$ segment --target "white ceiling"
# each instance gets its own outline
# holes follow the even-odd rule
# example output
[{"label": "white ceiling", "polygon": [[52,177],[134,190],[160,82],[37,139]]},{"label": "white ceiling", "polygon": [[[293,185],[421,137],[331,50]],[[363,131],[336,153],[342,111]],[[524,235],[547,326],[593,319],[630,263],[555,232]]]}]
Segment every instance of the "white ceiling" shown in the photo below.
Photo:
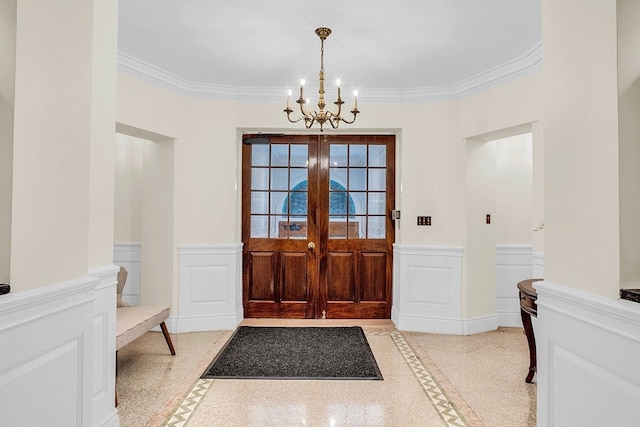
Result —
[{"label": "white ceiling", "polygon": [[334,98],[333,81],[340,77],[345,96],[357,88],[361,98],[402,99],[452,97],[506,80],[538,69],[541,63],[541,0],[387,0],[381,1],[345,0],[341,1],[189,0],[119,0],[119,68],[181,91],[223,97],[283,98],[288,88],[297,88],[300,77],[306,79],[310,89],[316,87],[320,65],[320,41],[313,30],[324,25],[334,31],[325,42],[324,58],[328,100]]}]

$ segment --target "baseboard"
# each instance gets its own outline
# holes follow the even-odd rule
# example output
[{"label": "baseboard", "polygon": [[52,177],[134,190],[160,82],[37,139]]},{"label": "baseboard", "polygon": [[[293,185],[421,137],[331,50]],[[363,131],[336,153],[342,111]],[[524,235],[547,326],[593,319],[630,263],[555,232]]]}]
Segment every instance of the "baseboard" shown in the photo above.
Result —
[{"label": "baseboard", "polygon": [[458,335],[463,335],[464,330],[464,326],[461,319],[447,318],[439,318],[423,316],[397,315],[396,319],[392,319],[397,328],[402,331],[406,331],[432,333]]},{"label": "baseboard", "polygon": [[463,325],[463,335],[469,335],[486,332],[493,331],[497,329],[499,324],[498,321],[498,316],[494,314],[491,315],[481,316],[469,319],[464,319],[462,323]]},{"label": "baseboard", "polygon": [[440,318],[423,316],[406,316],[398,315],[396,319],[392,319],[399,330],[406,331],[458,335],[469,335],[496,330],[498,327],[498,319],[497,315],[482,316],[474,318],[468,319]]},{"label": "baseboard", "polygon": [[101,427],[119,427],[120,425],[120,420],[116,409],[114,407],[112,415],[95,425]]},{"label": "baseboard", "polygon": [[235,330],[242,319],[238,320],[236,314],[230,314],[226,315],[198,316],[188,316],[170,317],[167,321],[167,326],[172,333],[177,333],[201,331],[224,330]]},{"label": "baseboard", "polygon": [[519,310],[516,312],[503,312],[499,311],[497,312],[498,322],[498,326],[509,327],[523,327],[520,311]]}]

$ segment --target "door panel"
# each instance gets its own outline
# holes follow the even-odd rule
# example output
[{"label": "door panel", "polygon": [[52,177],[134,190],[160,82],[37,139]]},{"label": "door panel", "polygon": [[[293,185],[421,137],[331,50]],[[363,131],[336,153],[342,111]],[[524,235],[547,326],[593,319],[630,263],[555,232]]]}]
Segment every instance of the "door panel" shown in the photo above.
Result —
[{"label": "door panel", "polygon": [[308,262],[308,257],[306,253],[285,253],[282,254],[281,273],[282,301],[294,302],[292,301],[306,302],[308,297],[308,285],[307,280],[308,272],[307,268]]},{"label": "door panel", "polygon": [[[392,247],[395,235],[391,212],[395,198],[394,164],[395,141],[393,136],[324,136],[305,135],[270,138],[270,144],[243,144],[243,197],[242,202],[244,255],[243,260],[243,300],[245,317],[352,318],[389,318],[391,305]],[[251,136],[247,134],[245,141],[251,141]]]},{"label": "door panel", "polygon": [[361,294],[360,301],[369,301],[371,302],[382,301],[386,300],[387,290],[386,272],[387,266],[387,253],[362,253],[361,256]]},{"label": "door panel", "polygon": [[252,252],[248,254],[250,265],[250,271],[251,283],[249,299],[254,300],[264,300],[269,301],[275,299],[275,290],[274,285],[275,281],[273,276],[274,268],[274,252]]},{"label": "door panel", "polygon": [[354,254],[349,252],[337,252],[335,253],[329,253],[327,259],[327,292],[329,301],[354,301],[356,296],[354,284],[355,284],[355,272],[356,264]]}]

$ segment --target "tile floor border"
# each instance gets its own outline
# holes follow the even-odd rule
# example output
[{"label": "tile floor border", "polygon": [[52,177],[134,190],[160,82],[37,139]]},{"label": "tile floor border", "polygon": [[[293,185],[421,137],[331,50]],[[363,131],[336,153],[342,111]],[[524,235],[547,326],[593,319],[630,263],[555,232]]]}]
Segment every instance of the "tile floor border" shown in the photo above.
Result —
[{"label": "tile floor border", "polygon": [[198,379],[185,398],[170,417],[165,424],[166,427],[184,427],[206,394],[213,382],[213,379]]},{"label": "tile floor border", "polygon": [[365,334],[375,336],[388,335],[393,341],[417,379],[433,407],[440,416],[447,427],[469,427],[457,409],[456,404],[450,399],[446,395],[438,383],[416,355],[403,336],[399,331],[370,331]]},{"label": "tile floor border", "polygon": [[437,383],[444,393],[455,405],[466,423],[467,427],[486,427],[485,423],[481,420],[472,408],[453,386],[438,366],[431,359],[426,352],[414,339],[410,332],[404,332],[402,335],[409,347],[413,349],[415,355],[420,361],[422,366],[429,372],[431,376]]}]

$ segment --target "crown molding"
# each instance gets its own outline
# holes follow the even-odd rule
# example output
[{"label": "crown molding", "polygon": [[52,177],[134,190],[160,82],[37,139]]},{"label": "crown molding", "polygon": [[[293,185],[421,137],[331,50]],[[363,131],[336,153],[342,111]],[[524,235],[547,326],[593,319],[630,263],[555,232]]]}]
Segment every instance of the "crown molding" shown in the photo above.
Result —
[{"label": "crown molding", "polygon": [[[441,86],[430,86],[400,89],[386,88],[373,88],[361,90],[360,98],[364,101],[371,102],[387,102],[406,103],[455,99],[470,95],[524,76],[540,71],[542,64],[542,46],[539,42],[523,55],[456,84]],[[119,51],[118,56],[118,70],[159,86],[184,95],[220,99],[251,101],[277,101],[285,98],[284,89],[280,87],[234,86],[188,81],[129,55]]]}]

